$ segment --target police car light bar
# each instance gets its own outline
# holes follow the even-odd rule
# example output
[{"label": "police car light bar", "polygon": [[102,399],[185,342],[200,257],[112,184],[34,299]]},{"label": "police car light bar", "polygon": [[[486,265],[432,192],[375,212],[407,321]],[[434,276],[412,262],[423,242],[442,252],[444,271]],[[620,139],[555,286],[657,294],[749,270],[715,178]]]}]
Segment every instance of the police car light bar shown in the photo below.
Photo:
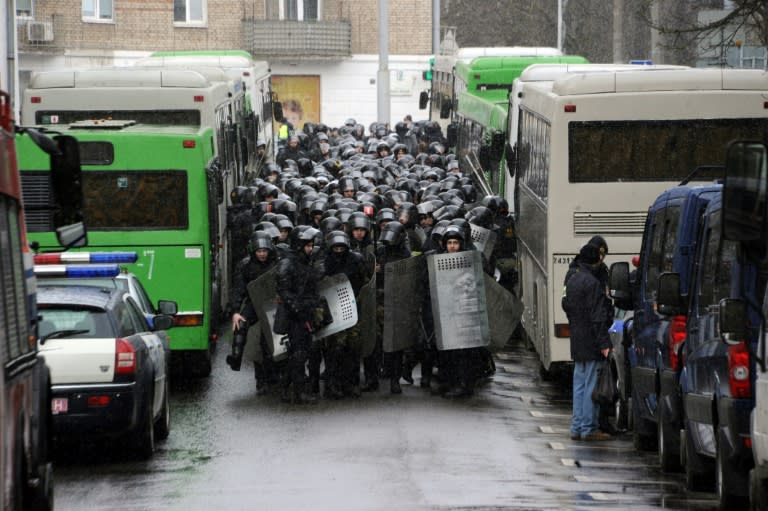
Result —
[{"label": "police car light bar", "polygon": [[53,264],[78,263],[135,263],[138,258],[137,252],[65,252],[63,253],[50,253],[36,254],[34,257],[34,264],[38,265]]},{"label": "police car light bar", "polygon": [[34,265],[34,272],[36,277],[56,277],[79,278],[112,277],[119,275],[120,269],[118,264],[75,264],[71,265],[53,264],[47,264],[45,265]]}]

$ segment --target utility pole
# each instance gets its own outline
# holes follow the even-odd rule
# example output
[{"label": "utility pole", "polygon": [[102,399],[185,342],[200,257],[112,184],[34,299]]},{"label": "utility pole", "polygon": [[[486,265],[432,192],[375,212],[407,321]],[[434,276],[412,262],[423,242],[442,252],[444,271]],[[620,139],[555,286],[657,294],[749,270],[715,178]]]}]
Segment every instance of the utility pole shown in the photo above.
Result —
[{"label": "utility pole", "polygon": [[438,55],[440,52],[440,6],[441,8],[440,0],[432,0],[432,51],[433,55]]},{"label": "utility pole", "polygon": [[390,120],[390,79],[388,65],[388,7],[389,3],[388,0],[379,0],[379,67],[377,75],[377,107],[378,121],[389,124]]}]

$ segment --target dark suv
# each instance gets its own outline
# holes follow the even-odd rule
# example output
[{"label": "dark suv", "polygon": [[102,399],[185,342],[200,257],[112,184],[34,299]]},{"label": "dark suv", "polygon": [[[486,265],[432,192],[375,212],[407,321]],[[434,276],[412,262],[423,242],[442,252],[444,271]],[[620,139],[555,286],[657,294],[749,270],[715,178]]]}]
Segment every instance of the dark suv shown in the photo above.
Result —
[{"label": "dark suv", "polygon": [[665,272],[676,272],[680,277],[680,291],[687,294],[694,259],[696,238],[702,213],[712,199],[720,193],[722,185],[701,186],[678,186],[660,194],[649,209],[642,241],[639,265],[630,286],[628,263],[615,263],[611,269],[611,288],[615,298],[619,298],[614,291],[623,290],[624,304],[629,299],[630,305],[617,304],[621,307],[631,307],[633,311],[632,327],[627,333],[631,338],[624,341],[629,353],[626,359],[631,361],[630,380],[628,387],[632,389],[631,406],[634,445],[638,449],[648,450],[658,446],[660,464],[664,470],[680,470],[680,451],[681,407],[678,380],[680,368],[680,351],[685,340],[686,317],[683,313],[670,316],[658,309],[657,298],[660,275]]}]

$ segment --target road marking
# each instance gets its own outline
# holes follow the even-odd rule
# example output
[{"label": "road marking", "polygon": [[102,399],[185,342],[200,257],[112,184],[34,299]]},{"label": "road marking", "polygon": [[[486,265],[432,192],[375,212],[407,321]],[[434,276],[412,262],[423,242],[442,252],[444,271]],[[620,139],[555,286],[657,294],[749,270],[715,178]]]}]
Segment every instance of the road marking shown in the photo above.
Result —
[{"label": "road marking", "polygon": [[530,411],[531,416],[538,418],[551,417],[566,418],[570,418],[571,416],[567,414],[545,413],[537,411]]},{"label": "road marking", "polygon": [[550,426],[540,426],[539,428],[542,433],[545,433],[550,434],[554,433],[554,429]]},{"label": "road marking", "polygon": [[565,466],[573,467],[576,466],[576,460],[572,459],[561,458],[561,463]]},{"label": "road marking", "polygon": [[576,482],[585,483],[591,483],[613,485],[667,485],[676,487],[680,484],[676,481],[671,481],[659,479],[660,480],[643,480],[627,479],[623,480],[619,479],[599,478],[595,478],[583,475],[574,475],[573,477]]},{"label": "road marking", "polygon": [[591,492],[587,494],[594,500],[599,501],[606,501],[611,499],[612,498],[603,493],[599,492]]},{"label": "road marking", "polygon": [[562,443],[558,442],[549,442],[551,449],[556,450],[565,450],[565,446]]}]

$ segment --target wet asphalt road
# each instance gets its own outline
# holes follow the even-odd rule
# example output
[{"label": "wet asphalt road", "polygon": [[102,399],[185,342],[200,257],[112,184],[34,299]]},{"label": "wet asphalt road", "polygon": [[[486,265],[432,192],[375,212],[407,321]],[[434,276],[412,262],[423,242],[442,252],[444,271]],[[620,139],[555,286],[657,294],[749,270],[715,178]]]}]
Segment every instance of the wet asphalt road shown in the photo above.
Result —
[{"label": "wet asphalt road", "polygon": [[60,450],[55,468],[55,509],[60,510],[294,510],[370,511],[525,509],[715,509],[713,495],[686,493],[682,474],[661,474],[655,454],[635,452],[629,434],[611,442],[583,443],[569,440],[570,400],[562,385],[540,381],[536,356],[517,341],[497,357],[497,374],[470,399],[446,400],[416,386],[404,385],[402,396],[382,391],[362,397],[303,406],[282,404],[276,395],[256,396],[251,364],[244,364],[241,373],[231,372],[223,361],[229,346],[223,343],[214,355],[214,375],[204,380],[174,382],[171,401],[172,427],[170,438],[160,443],[154,457],[145,463],[129,459],[119,442],[80,445]]}]

